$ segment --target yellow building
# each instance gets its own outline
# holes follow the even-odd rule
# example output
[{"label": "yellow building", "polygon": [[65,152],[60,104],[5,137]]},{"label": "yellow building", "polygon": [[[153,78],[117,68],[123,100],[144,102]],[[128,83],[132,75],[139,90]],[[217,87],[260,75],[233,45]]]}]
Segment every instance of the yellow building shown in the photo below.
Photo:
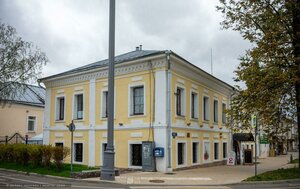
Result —
[{"label": "yellow building", "polygon": [[[220,163],[227,159],[227,153],[230,149],[230,132],[225,126],[225,119],[224,109],[228,108],[230,97],[233,91],[233,87],[205,72],[171,51],[156,51],[139,49],[115,57],[115,116],[114,123],[115,135],[114,139],[115,151],[115,166],[121,168],[133,168],[140,169],[144,166],[142,161],[144,153],[142,147],[142,141],[154,141],[156,147],[161,147],[164,151],[163,157],[155,157],[156,171],[166,172],[181,168],[196,166],[203,164]],[[74,134],[74,162],[91,166],[101,166],[103,161],[103,155],[107,139],[107,112],[106,106],[108,82],[107,78],[108,72],[107,68],[108,60],[103,60],[59,74],[40,79],[46,86],[46,96],[44,130],[44,143],[46,144],[70,146],[70,133],[66,127],[73,119],[76,126]]]}]

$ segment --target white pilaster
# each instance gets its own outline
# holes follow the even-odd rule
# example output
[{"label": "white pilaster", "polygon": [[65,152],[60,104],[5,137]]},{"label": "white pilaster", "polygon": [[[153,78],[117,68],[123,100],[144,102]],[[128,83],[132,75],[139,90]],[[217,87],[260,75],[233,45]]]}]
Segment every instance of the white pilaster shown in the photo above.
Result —
[{"label": "white pilaster", "polygon": [[89,92],[89,126],[90,128],[89,133],[88,148],[88,152],[89,156],[88,163],[89,166],[95,166],[95,102],[96,89],[95,83],[95,79],[91,79],[90,81]]},{"label": "white pilaster", "polygon": [[50,134],[49,130],[50,126],[50,121],[51,105],[51,88],[46,88],[45,106],[44,115],[43,133],[43,144],[48,145],[50,141]]}]

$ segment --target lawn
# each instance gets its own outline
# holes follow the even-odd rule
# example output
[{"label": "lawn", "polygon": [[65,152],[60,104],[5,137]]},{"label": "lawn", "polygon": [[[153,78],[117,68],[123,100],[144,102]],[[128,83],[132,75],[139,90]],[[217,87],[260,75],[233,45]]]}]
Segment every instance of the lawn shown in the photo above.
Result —
[{"label": "lawn", "polygon": [[260,174],[256,176],[250,177],[243,181],[268,181],[281,180],[296,179],[300,179],[300,169],[298,168],[289,168],[287,169],[280,169],[272,171],[270,171]]},{"label": "lawn", "polygon": [[294,160],[291,162],[289,163],[294,164],[299,163],[299,159],[292,159]]},{"label": "lawn", "polygon": [[[19,164],[13,163],[12,163],[4,162],[6,163],[0,162],[0,168],[11,169],[25,172],[29,172],[36,173],[44,175],[51,175],[65,177],[70,177],[70,164],[64,164],[62,169],[60,170],[59,170],[53,165],[52,165],[48,168],[44,167],[40,167],[34,166],[30,164],[26,166],[23,166]],[[73,172],[79,172],[83,170],[92,170],[99,169],[99,168],[84,166],[86,165],[75,165],[77,164],[73,165]]]}]

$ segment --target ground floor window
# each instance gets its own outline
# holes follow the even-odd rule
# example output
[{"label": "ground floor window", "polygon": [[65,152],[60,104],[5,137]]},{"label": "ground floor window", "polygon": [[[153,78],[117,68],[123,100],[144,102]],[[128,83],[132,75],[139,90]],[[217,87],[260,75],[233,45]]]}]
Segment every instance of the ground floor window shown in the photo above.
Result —
[{"label": "ground floor window", "polygon": [[223,157],[224,159],[227,158],[227,143],[223,143]]},{"label": "ground floor window", "polygon": [[214,160],[218,160],[219,158],[219,144],[220,143],[216,142],[214,144]]},{"label": "ground floor window", "polygon": [[107,143],[102,143],[102,147],[101,145],[102,149],[102,166],[104,163],[104,153],[107,147]]},{"label": "ground floor window", "polygon": [[208,142],[204,142],[204,147],[203,151],[204,149],[203,153],[204,159],[205,161],[209,161],[210,155],[210,143]]},{"label": "ground floor window", "polygon": [[83,144],[81,143],[74,143],[74,161],[77,162],[83,162]]},{"label": "ground floor window", "polygon": [[199,142],[193,142],[192,145],[192,162],[195,163],[199,163]]},{"label": "ground floor window", "polygon": [[130,147],[130,162],[131,166],[142,166],[142,144],[131,144]]},{"label": "ground floor window", "polygon": [[63,143],[62,142],[59,142],[55,143],[55,146],[58,147],[62,147],[63,149]]},{"label": "ground floor window", "polygon": [[177,155],[178,165],[184,165],[185,163],[185,143],[178,143],[177,146]]}]

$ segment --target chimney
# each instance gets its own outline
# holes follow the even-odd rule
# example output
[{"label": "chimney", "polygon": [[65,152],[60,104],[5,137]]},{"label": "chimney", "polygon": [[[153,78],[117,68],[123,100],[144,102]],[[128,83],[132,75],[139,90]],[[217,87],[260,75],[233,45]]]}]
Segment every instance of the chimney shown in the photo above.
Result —
[{"label": "chimney", "polygon": [[139,48],[139,50],[142,50],[142,45],[140,45]]},{"label": "chimney", "polygon": [[140,50],[139,49],[138,45],[136,48],[136,51]]}]

